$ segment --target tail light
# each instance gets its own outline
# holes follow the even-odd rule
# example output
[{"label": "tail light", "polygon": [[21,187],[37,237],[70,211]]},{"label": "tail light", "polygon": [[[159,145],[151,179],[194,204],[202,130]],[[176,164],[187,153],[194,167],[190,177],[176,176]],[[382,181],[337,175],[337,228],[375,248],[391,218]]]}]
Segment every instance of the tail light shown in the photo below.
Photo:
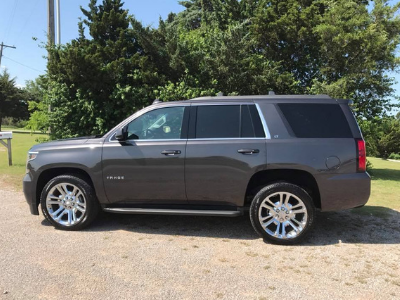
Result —
[{"label": "tail light", "polygon": [[366,154],[365,141],[361,139],[356,139],[357,151],[357,172],[365,172],[366,170]]}]

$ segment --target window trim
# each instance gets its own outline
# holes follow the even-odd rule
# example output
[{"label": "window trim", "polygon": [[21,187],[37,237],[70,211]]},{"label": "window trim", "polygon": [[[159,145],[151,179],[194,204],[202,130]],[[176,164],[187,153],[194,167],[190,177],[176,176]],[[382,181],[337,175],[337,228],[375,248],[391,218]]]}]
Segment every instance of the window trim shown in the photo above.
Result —
[{"label": "window trim", "polygon": [[[158,139],[136,140],[132,139],[126,141],[146,141],[150,142],[183,141],[205,141],[209,140],[213,141],[222,140],[270,140],[271,136],[265,119],[261,109],[258,103],[250,102],[243,102],[237,103],[233,102],[221,103],[181,103],[178,105],[165,105],[154,107],[148,107],[142,110],[131,116],[116,126],[114,131],[110,135],[106,142],[113,143],[120,143],[120,141],[111,139],[115,136],[117,130],[121,127],[126,125],[132,121],[146,113],[157,109],[180,106],[185,107],[184,118],[183,122],[187,121],[186,122],[187,130],[187,139]],[[211,106],[214,105],[222,106],[227,105],[255,105],[261,121],[265,136],[265,137],[244,138],[240,137],[234,138],[193,138],[197,116],[197,107],[205,105]],[[188,117],[185,121],[185,114],[188,110]],[[185,125],[183,123],[183,128]]]},{"label": "window trim", "polygon": [[[258,104],[253,102],[241,102],[237,103],[233,102],[228,102],[226,103],[193,103],[190,109],[188,141],[204,141],[211,140],[209,141],[226,140],[262,140],[271,139],[271,136],[263,114]],[[261,121],[265,137],[241,137],[219,138],[196,138],[195,135],[197,119],[197,107],[200,106],[216,106],[214,105],[221,106],[230,106],[235,105],[239,106],[248,105],[255,105],[256,108]],[[241,114],[241,108],[240,111]]]},{"label": "window trim", "polygon": [[260,117],[263,128],[265,135],[265,139],[271,139],[271,137],[268,126],[267,125],[266,121],[260,107],[258,103],[255,103],[255,105],[257,109],[259,116]]}]

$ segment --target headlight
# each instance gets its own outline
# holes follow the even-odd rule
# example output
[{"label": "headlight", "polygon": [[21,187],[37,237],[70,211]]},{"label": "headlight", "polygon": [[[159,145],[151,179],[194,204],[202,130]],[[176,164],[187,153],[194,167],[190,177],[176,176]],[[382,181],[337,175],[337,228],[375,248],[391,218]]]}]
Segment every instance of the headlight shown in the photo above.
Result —
[{"label": "headlight", "polygon": [[36,158],[39,152],[28,152],[28,156],[27,161],[28,161],[32,160]]}]

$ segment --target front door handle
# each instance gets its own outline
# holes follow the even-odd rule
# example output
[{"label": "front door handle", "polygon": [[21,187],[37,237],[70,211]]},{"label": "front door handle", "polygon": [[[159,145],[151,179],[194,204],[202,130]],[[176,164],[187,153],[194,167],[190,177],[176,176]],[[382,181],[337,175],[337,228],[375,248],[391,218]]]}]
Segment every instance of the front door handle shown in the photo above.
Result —
[{"label": "front door handle", "polygon": [[160,153],[163,154],[167,156],[172,156],[181,154],[181,151],[179,150],[165,150]]},{"label": "front door handle", "polygon": [[239,148],[238,153],[240,153],[244,155],[251,155],[257,153],[259,153],[259,149],[240,149]]}]

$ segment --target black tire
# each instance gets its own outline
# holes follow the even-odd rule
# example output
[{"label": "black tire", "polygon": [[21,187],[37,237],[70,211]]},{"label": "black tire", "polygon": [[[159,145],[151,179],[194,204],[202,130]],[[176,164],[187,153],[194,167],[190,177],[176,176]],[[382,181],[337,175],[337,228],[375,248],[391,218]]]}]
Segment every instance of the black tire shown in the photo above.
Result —
[{"label": "black tire", "polygon": [[[60,175],[50,180],[45,186],[42,191],[40,199],[41,207],[44,217],[55,227],[64,230],[73,231],[82,229],[89,225],[96,217],[99,211],[99,204],[97,200],[95,192],[92,186],[83,179],[72,175]],[[74,186],[80,189],[81,195],[76,198],[82,199],[80,201],[85,204],[85,212],[83,213],[77,209],[74,209],[73,206],[69,206],[75,212],[76,220],[73,224],[68,225],[64,225],[54,219],[50,214],[50,212],[57,209],[61,209],[61,205],[64,207],[65,203],[62,204],[62,199],[53,201],[60,201],[60,204],[48,205],[46,203],[47,197],[50,191],[58,185],[65,184],[69,190]],[[67,211],[67,220],[68,218],[68,209],[64,208],[61,212]],[[68,204],[77,206],[78,202],[71,204],[67,202]],[[80,205],[79,209],[83,209],[82,203]],[[62,216],[60,221],[65,218],[66,215]],[[52,199],[58,199],[57,196]],[[53,191],[61,191],[59,189]]]},{"label": "black tire", "polygon": [[[264,240],[275,244],[286,245],[298,244],[307,234],[312,229],[315,218],[315,207],[311,197],[304,189],[296,185],[284,182],[279,182],[264,187],[257,193],[252,202],[250,209],[250,218],[252,225],[255,230]],[[287,195],[295,195],[289,197],[286,205],[279,206],[275,201],[279,201],[280,197],[279,193],[283,193],[285,200]],[[262,225],[259,216],[266,218],[265,225],[274,219],[270,225],[266,226],[266,230]],[[270,208],[262,207],[268,197],[271,202],[266,203]],[[277,232],[282,233],[282,227],[285,227],[285,238],[283,234],[275,234]],[[301,222],[301,226],[297,226],[297,222]],[[300,213],[294,213],[297,209]],[[304,209],[306,213],[301,213]],[[273,207],[274,210],[268,209]],[[299,208],[295,207],[299,204]],[[297,231],[293,228],[297,227]],[[274,206],[270,205],[272,202]],[[291,207],[295,208],[293,211]],[[290,224],[296,225],[294,227]],[[276,224],[277,221],[280,225]],[[299,200],[301,200],[301,205]]]}]

